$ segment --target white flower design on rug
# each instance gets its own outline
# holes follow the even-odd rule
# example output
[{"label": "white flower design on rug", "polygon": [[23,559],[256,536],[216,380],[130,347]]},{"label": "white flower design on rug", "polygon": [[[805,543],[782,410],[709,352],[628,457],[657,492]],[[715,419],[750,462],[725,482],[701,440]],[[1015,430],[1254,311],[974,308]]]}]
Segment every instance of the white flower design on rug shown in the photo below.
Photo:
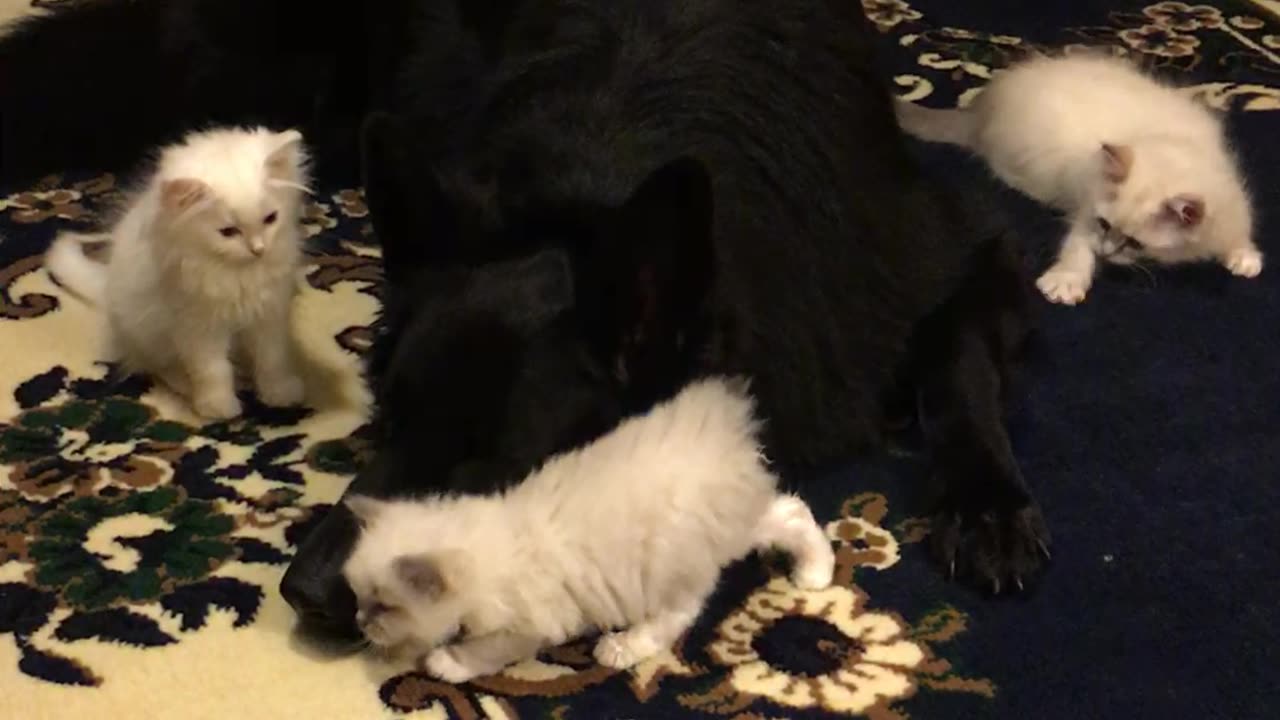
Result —
[{"label": "white flower design on rug", "polygon": [[[776,578],[748,599],[744,607],[724,620],[718,628],[718,638],[708,649],[714,661],[733,667],[729,682],[741,692],[765,697],[779,704],[797,708],[819,707],[832,712],[862,714],[875,705],[907,697],[915,689],[910,674],[926,660],[925,647],[906,637],[910,629],[891,614],[865,611],[866,595],[855,588],[834,586],[822,591],[799,591],[782,578]],[[807,653],[804,665],[785,665],[771,656],[787,651],[797,638],[808,638],[821,654]]]}]

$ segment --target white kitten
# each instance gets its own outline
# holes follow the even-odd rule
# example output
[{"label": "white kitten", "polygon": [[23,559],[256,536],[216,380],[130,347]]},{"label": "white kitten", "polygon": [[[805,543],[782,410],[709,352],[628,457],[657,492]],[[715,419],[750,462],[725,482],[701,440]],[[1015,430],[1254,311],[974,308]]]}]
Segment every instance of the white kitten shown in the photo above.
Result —
[{"label": "white kitten", "polygon": [[1253,278],[1261,271],[1264,259],[1252,241],[1252,212],[1247,191],[1227,142],[1221,119],[1209,108],[1146,75],[1125,59],[1097,54],[1058,57],[1036,57],[997,73],[967,110],[931,110],[900,101],[896,107],[903,129],[923,139],[966,146],[985,159],[998,177],[1015,188],[1066,213],[1071,226],[1056,263],[1038,279],[1038,286],[1049,300],[1073,305],[1083,300],[1091,284],[1097,257],[1121,265],[1146,258],[1164,264],[1215,259],[1237,275]]},{"label": "white kitten", "polygon": [[112,352],[127,370],[151,374],[189,398],[196,412],[211,419],[231,418],[242,412],[235,390],[231,357],[234,343],[248,351],[259,396],[270,405],[290,405],[303,401],[304,389],[291,357],[289,316],[296,289],[295,274],[301,259],[300,211],[307,178],[302,137],[297,131],[274,133],[264,129],[225,128],[195,133],[161,152],[155,174],[109,233],[110,259],[106,266],[88,260],[81,249],[85,237],[68,233],[57,238],[45,260],[50,271],[72,291],[105,308]]},{"label": "white kitten", "polygon": [[754,407],[743,383],[714,379],[695,383],[645,416],[631,419],[585,448],[556,456],[506,494],[385,501],[353,496],[346,501],[364,529],[343,571],[359,600],[357,622],[373,645],[425,654],[425,670],[444,681],[458,682],[493,673],[544,648],[599,629],[612,630],[597,642],[594,655],[601,664],[625,669],[671,645],[696,620],[723,567],[758,548],[776,545],[794,554],[796,585],[816,589],[829,585],[835,568],[832,547],[803,501],[780,493],[759,448]]}]

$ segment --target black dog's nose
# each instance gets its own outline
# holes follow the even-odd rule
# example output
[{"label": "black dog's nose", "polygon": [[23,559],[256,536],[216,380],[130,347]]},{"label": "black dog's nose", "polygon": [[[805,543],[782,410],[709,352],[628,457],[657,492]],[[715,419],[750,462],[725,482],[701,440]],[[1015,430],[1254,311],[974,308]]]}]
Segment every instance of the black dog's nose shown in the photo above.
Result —
[{"label": "black dog's nose", "polygon": [[328,512],[300,544],[298,551],[280,583],[281,595],[298,616],[301,630],[308,633],[324,635],[334,639],[355,640],[361,636],[355,621],[357,600],[342,574],[342,566],[351,551],[358,531],[354,518],[345,506],[339,505]]},{"label": "black dog's nose", "polygon": [[300,630],[306,634],[322,635],[335,640],[357,640],[362,636],[355,620],[355,598],[348,586],[338,578],[312,577],[309,568],[295,564],[290,566],[281,581],[280,588],[281,595],[298,616]]}]

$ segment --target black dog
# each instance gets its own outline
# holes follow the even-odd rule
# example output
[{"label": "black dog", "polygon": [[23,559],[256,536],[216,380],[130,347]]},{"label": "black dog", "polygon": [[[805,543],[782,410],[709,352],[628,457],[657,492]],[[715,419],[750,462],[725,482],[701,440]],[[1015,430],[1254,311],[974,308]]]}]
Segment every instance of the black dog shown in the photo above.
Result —
[{"label": "black dog", "polygon": [[[915,400],[947,489],[936,518],[935,547],[943,564],[997,589],[1035,574],[1048,536],[1010,450],[1000,413],[1007,373],[1027,330],[1027,293],[1010,240],[923,176],[905,149],[886,90],[872,63],[870,31],[857,6],[842,0],[600,0],[533,0],[517,8],[506,2],[481,23],[452,13],[452,3],[420,0],[390,41],[366,44],[402,52],[390,92],[372,70],[360,94],[366,106],[396,108],[400,116],[374,115],[364,128],[365,185],[386,268],[385,311],[369,367],[378,404],[376,456],[351,489],[381,496],[440,488],[483,492],[516,481],[547,455],[589,440],[705,373],[748,374],[768,420],[766,443],[779,465],[798,470],[838,460],[879,443],[887,401],[903,394]],[[338,573],[356,533],[350,514],[339,507],[306,539],[281,586],[300,616],[336,631],[353,632],[354,599]],[[382,11],[407,12],[405,3],[374,3]],[[371,21],[369,38],[389,30]]]},{"label": "black dog", "polygon": [[[1000,415],[1005,376],[1026,332],[1026,289],[1010,242],[985,228],[916,170],[894,124],[888,94],[873,73],[863,21],[819,2],[659,4],[600,6],[544,3],[512,22],[511,35],[521,43],[462,102],[446,149],[422,137],[422,120],[376,116],[365,129],[366,190],[388,271],[388,324],[373,361],[384,433],[380,461],[357,481],[362,490],[391,494],[422,485],[423,463],[441,486],[487,488],[515,481],[542,457],[607,430],[617,416],[641,410],[702,373],[748,373],[768,417],[767,446],[782,466],[801,468],[830,462],[879,441],[885,399],[900,380],[917,400],[946,487],[934,545],[943,563],[998,589],[1034,574],[1048,536],[1011,453]],[[302,548],[282,587],[296,609],[330,621],[350,618],[350,595],[336,573],[355,534],[350,517],[339,508]]]}]

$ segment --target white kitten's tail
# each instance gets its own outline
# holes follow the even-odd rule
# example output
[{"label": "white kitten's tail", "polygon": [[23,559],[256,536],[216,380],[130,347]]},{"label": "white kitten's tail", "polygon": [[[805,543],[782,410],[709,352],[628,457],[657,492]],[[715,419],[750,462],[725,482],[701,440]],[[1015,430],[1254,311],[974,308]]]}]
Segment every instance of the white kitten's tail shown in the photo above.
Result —
[{"label": "white kitten's tail", "polygon": [[45,256],[45,266],[60,284],[85,300],[94,304],[100,304],[105,292],[106,266],[90,259],[84,253],[83,245],[88,242],[95,242],[109,238],[105,235],[91,235],[69,232],[59,234]]},{"label": "white kitten's tail", "polygon": [[783,494],[776,496],[755,529],[755,546],[761,549],[777,546],[792,555],[794,562],[792,581],[799,589],[812,590],[823,589],[831,584],[835,569],[835,556],[830,541],[805,502],[796,496]]},{"label": "white kitten's tail", "polygon": [[976,123],[974,113],[964,109],[937,109],[925,107],[900,99],[895,99],[894,103],[896,116],[900,127],[909,134],[925,141],[951,144],[972,149]]}]

